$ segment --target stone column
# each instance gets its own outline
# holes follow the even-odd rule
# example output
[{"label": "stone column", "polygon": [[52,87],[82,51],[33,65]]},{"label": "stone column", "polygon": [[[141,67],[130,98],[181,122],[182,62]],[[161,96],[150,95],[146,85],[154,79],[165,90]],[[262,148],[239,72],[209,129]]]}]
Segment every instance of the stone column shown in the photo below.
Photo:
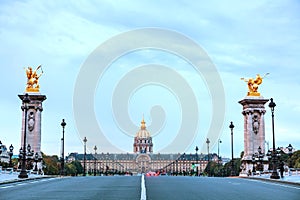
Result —
[{"label": "stone column", "polygon": [[[43,110],[42,103],[45,99],[46,101],[46,96],[39,93],[28,93],[28,96],[30,100],[30,102],[28,105],[27,117],[27,121],[26,123],[25,121],[25,110],[23,111],[22,115],[22,119],[21,140],[21,146],[23,146],[24,131],[25,123],[27,128],[26,133],[26,147],[29,143],[31,145],[31,149],[34,150],[34,154],[37,152],[40,157],[42,156],[41,153],[41,113]],[[18,95],[22,101],[25,95],[26,94],[21,94],[23,95]],[[42,168],[41,167],[41,163],[38,163],[38,169]]]},{"label": "stone column", "polygon": [[[244,116],[244,155],[242,159],[242,170],[241,174],[247,174],[250,169],[251,172],[253,168],[252,161],[252,155],[258,151],[258,147],[260,146],[262,150],[262,153],[265,153],[265,128],[264,115],[266,111],[264,105],[269,100],[264,98],[261,96],[247,96],[242,100],[238,102],[244,107],[242,113]],[[263,159],[266,160],[266,158]]]}]

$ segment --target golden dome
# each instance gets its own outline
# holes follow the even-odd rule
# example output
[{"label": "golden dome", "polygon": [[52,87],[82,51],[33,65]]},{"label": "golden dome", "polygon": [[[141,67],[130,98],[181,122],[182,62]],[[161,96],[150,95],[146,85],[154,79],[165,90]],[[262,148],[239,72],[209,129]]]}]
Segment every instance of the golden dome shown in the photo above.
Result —
[{"label": "golden dome", "polygon": [[151,137],[150,134],[146,129],[146,124],[145,126],[146,122],[144,121],[144,117],[141,122],[141,126],[140,130],[136,133],[136,137],[142,138],[146,138]]}]

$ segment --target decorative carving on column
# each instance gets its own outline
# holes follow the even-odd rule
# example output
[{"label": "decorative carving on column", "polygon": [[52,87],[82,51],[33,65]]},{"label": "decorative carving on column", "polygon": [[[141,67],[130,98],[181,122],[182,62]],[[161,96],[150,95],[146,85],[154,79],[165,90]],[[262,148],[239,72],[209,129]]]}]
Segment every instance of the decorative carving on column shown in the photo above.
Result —
[{"label": "decorative carving on column", "polygon": [[252,116],[252,120],[253,132],[256,134],[258,134],[259,130],[260,122],[259,121],[259,117],[257,113],[256,113]]}]

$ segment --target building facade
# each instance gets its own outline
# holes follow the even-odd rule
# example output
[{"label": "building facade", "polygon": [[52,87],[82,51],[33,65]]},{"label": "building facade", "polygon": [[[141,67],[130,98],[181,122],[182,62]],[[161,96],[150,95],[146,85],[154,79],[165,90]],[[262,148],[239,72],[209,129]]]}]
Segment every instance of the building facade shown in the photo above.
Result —
[{"label": "building facade", "polygon": [[[143,118],[140,129],[136,134],[133,143],[133,153],[104,153],[86,154],[86,172],[89,173],[106,174],[125,173],[134,174],[152,172],[156,172],[174,174],[196,174],[200,175],[205,169],[208,162],[208,156],[203,154],[182,154],[178,153],[170,154],[153,153],[153,146],[151,134],[146,128],[146,123]],[[67,162],[71,162],[75,160],[79,161],[84,167],[84,154],[72,153],[66,158]]]}]

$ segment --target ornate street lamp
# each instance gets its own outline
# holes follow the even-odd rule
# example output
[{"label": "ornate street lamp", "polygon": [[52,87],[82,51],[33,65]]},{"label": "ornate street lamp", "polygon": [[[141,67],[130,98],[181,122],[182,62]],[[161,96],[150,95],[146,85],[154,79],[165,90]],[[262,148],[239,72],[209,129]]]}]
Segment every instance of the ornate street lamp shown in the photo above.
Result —
[{"label": "ornate street lamp", "polygon": [[94,160],[94,176],[96,176],[96,162],[97,158],[96,160],[97,151],[96,153],[97,150],[97,146],[95,145],[94,149],[95,153]]},{"label": "ornate street lamp", "polygon": [[218,140],[218,166],[219,164],[220,159],[221,161],[220,156],[220,147],[219,146],[221,142],[222,144],[222,142],[219,138]]},{"label": "ornate street lamp", "polygon": [[197,145],[195,149],[196,153],[196,170],[197,176],[199,176],[198,171],[198,154],[197,153],[199,149],[198,150],[198,146]]},{"label": "ornate street lamp", "polygon": [[259,161],[259,171],[263,171],[264,167],[263,168],[263,163],[264,153],[263,155],[262,150],[260,146],[258,148],[258,152],[257,156]]},{"label": "ornate street lamp", "polygon": [[272,159],[273,169],[272,173],[270,177],[272,179],[278,179],[280,178],[277,171],[277,165],[278,159],[276,153],[275,145],[275,141],[274,124],[274,109],[276,105],[274,101],[273,103],[273,98],[271,98],[270,101],[269,106],[271,110],[272,116],[272,128],[273,142]]},{"label": "ornate street lamp", "polygon": [[[34,153],[34,152],[35,151],[31,150],[31,147],[29,143],[27,146],[27,148],[25,148],[25,150],[21,147],[19,151],[19,160],[23,161],[22,162],[21,171],[18,177],[21,178],[28,178],[28,175],[26,169],[26,160],[28,161],[32,160]],[[23,172],[25,174],[22,174],[23,168],[23,163],[24,159],[25,161],[24,169],[25,173]],[[26,174],[27,176],[27,177],[25,176]]]},{"label": "ornate street lamp", "polygon": [[63,137],[61,139],[62,144],[62,148],[61,163],[61,176],[63,176],[65,171],[64,168],[64,138],[65,128],[66,124],[65,119],[62,119],[61,125],[63,130],[62,129]]},{"label": "ornate street lamp", "polygon": [[210,160],[209,151],[209,147],[210,141],[208,137],[206,141],[207,146],[208,158],[208,163]]},{"label": "ornate street lamp", "polygon": [[234,160],[233,145],[233,130],[234,126],[232,121],[231,120],[229,127],[231,130],[231,151],[232,155],[231,158],[232,156],[231,165],[231,176],[235,176],[234,164]]},{"label": "ornate street lamp", "polygon": [[254,175],[255,170],[256,156],[254,153],[252,156],[252,165],[253,163],[252,171],[252,175]]},{"label": "ornate street lamp", "polygon": [[8,152],[10,159],[9,163],[9,167],[12,167],[12,158],[14,146],[13,148],[12,143],[9,148],[10,151]]},{"label": "ornate street lamp", "polygon": [[84,169],[83,176],[86,176],[86,144],[87,140],[85,136],[83,140],[84,144]]},{"label": "ornate street lamp", "polygon": [[27,118],[28,104],[30,103],[30,99],[28,95],[28,93],[27,92],[24,96],[24,98],[22,100],[23,105],[21,107],[22,111],[25,111],[24,125],[23,140],[23,149],[21,146],[20,152],[21,150],[23,151],[19,154],[24,156],[22,156],[22,161],[21,166],[22,164],[21,171],[18,177],[21,178],[28,178],[28,175],[26,169],[26,142],[27,124]]},{"label": "ornate street lamp", "polygon": [[39,163],[39,156],[37,152],[36,151],[34,158],[35,164],[35,169],[34,170],[37,174],[38,169],[37,166],[38,161]]},{"label": "ornate street lamp", "polygon": [[293,153],[292,150],[293,152],[293,148],[291,144],[289,144],[287,148],[288,149],[289,161],[289,168],[292,168],[291,164],[292,162],[291,161],[291,157]]}]

